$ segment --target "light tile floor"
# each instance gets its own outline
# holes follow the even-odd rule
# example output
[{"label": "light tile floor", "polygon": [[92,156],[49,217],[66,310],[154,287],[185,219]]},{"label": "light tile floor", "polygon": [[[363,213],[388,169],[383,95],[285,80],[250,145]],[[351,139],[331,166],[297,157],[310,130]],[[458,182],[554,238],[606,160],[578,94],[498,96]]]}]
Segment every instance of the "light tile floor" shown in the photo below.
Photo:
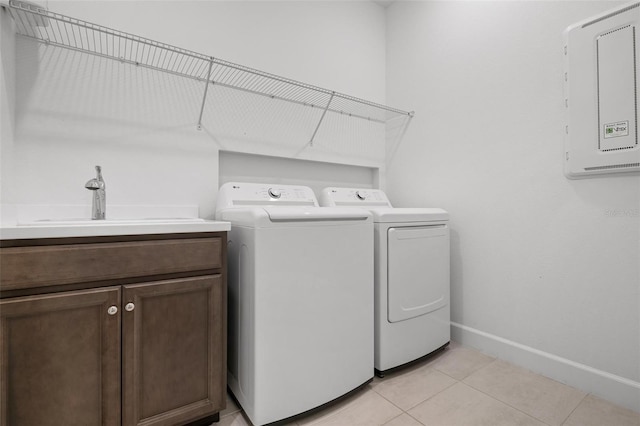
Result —
[{"label": "light tile floor", "polygon": [[[366,426],[375,425],[398,426],[519,426],[640,426],[640,414],[613,404],[558,382],[452,342],[450,346],[440,353],[413,366],[374,380],[360,391],[350,397],[313,414],[299,418],[288,424],[292,426]],[[221,414],[219,426],[246,426],[250,424],[232,398],[228,398],[227,407]]]}]

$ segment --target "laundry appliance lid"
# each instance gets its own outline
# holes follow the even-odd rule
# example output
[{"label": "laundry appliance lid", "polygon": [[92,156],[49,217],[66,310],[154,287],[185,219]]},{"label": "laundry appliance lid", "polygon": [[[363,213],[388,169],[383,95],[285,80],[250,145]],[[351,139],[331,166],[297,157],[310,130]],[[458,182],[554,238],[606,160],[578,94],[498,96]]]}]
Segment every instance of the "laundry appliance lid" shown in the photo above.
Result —
[{"label": "laundry appliance lid", "polygon": [[319,225],[340,222],[340,224],[360,224],[366,222],[372,223],[372,214],[366,210],[347,208],[328,208],[297,206],[252,206],[250,207],[238,207],[220,210],[216,214],[217,219],[231,222],[232,226],[244,226],[258,228],[273,227],[284,225],[311,223]]},{"label": "laundry appliance lid", "polygon": [[310,221],[325,221],[348,220],[367,220],[371,215],[365,210],[346,208],[330,208],[308,207],[269,206],[264,208],[272,222]]},{"label": "laundry appliance lid", "polygon": [[403,208],[382,207],[378,208],[369,208],[373,216],[373,222],[378,223],[405,222],[439,222],[448,221],[449,215],[445,210],[438,208]]},{"label": "laundry appliance lid", "polygon": [[387,223],[396,222],[440,222],[449,220],[448,213],[444,210],[437,208],[394,208],[385,193],[379,189],[355,188],[327,187],[322,190],[320,194],[320,205],[330,207],[355,207],[368,210],[372,212],[375,222],[379,223],[383,222]]}]

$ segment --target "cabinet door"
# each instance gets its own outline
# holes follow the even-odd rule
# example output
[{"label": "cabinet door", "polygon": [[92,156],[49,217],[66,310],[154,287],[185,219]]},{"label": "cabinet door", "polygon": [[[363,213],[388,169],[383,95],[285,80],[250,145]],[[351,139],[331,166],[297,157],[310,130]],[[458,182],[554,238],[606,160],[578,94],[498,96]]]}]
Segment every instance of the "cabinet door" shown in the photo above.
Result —
[{"label": "cabinet door", "polygon": [[110,288],[6,299],[0,301],[1,402],[0,425],[5,426],[61,426],[115,426],[120,424],[120,288]]},{"label": "cabinet door", "polygon": [[216,413],[223,408],[226,401],[226,295],[221,275],[206,276],[155,282],[146,284],[124,286],[123,301],[123,367],[123,425],[175,425]]}]

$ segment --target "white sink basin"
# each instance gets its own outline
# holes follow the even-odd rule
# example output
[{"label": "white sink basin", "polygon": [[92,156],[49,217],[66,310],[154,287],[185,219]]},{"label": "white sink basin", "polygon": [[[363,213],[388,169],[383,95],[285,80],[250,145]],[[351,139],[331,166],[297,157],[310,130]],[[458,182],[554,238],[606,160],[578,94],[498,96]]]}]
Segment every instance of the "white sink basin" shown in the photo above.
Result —
[{"label": "white sink basin", "polygon": [[45,226],[49,227],[54,226],[85,226],[134,225],[143,225],[147,224],[160,225],[165,224],[169,225],[174,224],[199,223],[204,222],[204,219],[196,218],[161,218],[139,219],[111,219],[101,220],[81,219],[73,218],[75,219],[51,220],[46,219],[29,222],[18,223],[18,226]]}]

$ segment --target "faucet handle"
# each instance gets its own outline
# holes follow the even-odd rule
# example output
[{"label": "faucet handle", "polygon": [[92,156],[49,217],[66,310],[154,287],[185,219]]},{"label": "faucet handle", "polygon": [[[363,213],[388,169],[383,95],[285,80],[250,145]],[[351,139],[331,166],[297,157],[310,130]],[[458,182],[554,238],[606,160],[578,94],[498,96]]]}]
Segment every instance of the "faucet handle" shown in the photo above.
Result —
[{"label": "faucet handle", "polygon": [[92,178],[85,184],[85,188],[91,190],[96,190],[100,189],[100,185],[97,179],[96,178]]},{"label": "faucet handle", "polygon": [[92,190],[104,189],[105,185],[104,181],[101,174],[101,166],[97,165],[95,166],[96,172],[96,177],[91,179],[85,184],[85,188]]}]

